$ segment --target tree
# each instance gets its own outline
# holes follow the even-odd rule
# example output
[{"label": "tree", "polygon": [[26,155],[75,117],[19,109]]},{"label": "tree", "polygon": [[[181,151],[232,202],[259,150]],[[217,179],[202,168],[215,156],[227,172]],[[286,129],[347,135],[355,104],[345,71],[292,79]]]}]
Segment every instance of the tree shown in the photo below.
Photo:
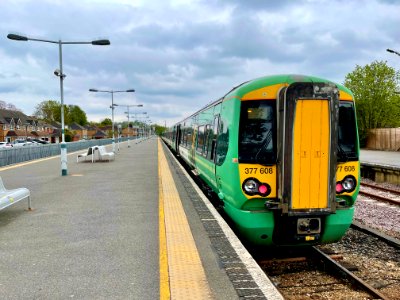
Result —
[{"label": "tree", "polygon": [[100,122],[100,125],[103,126],[107,126],[112,125],[112,120],[108,118],[106,118]]},{"label": "tree", "polygon": [[60,102],[53,100],[46,100],[48,101],[43,101],[36,106],[35,109],[34,116],[47,122],[51,122],[55,121],[57,122],[61,122],[61,106]]},{"label": "tree", "polygon": [[363,67],[357,65],[354,71],[346,75],[344,85],[352,91],[355,97],[357,113],[357,118],[361,143],[364,144],[368,134],[368,129],[387,127],[396,127],[400,126],[400,96],[397,91],[399,91],[399,85],[400,73],[387,65],[384,61],[375,61],[370,64]]},{"label": "tree", "polygon": [[155,133],[160,136],[161,135],[166,131],[166,127],[162,126],[156,124],[155,127]]},{"label": "tree", "polygon": [[83,126],[87,124],[88,123],[86,114],[79,106],[75,105],[69,105],[68,108],[68,124],[74,123],[78,123],[78,124]]}]

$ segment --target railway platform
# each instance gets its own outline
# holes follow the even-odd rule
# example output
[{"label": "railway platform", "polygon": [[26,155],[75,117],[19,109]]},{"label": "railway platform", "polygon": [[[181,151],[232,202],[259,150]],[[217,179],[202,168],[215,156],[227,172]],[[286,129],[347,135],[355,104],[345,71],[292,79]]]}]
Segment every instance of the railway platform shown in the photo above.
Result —
[{"label": "railway platform", "polygon": [[396,184],[400,184],[400,152],[388,151],[366,150],[362,149],[360,153],[361,171],[362,176],[373,180],[377,182],[386,182]]},{"label": "railway platform", "polygon": [[83,151],[68,154],[68,176],[60,176],[60,156],[53,157],[0,168],[0,175],[8,189],[25,187],[30,189],[33,211],[28,211],[26,203],[20,202],[0,212],[0,293],[3,299],[243,299],[283,299],[208,201],[176,162],[167,149],[156,137],[127,147],[123,142],[113,162],[76,162],[77,155]]}]

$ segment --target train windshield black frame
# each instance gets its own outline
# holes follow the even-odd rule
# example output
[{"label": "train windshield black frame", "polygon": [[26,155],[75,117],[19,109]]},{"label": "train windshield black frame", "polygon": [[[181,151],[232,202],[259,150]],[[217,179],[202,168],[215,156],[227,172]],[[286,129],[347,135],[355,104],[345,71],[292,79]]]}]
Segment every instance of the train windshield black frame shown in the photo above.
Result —
[{"label": "train windshield black frame", "polygon": [[240,163],[255,163],[265,165],[271,165],[276,163],[276,101],[272,100],[256,100],[252,101],[241,101],[241,108],[239,128],[239,145],[238,154]]},{"label": "train windshield black frame", "polygon": [[356,124],[354,106],[352,102],[344,101],[340,101],[339,108],[338,136],[338,150],[337,161],[339,162],[354,161],[358,160],[358,155],[356,149],[357,134],[356,131]]}]

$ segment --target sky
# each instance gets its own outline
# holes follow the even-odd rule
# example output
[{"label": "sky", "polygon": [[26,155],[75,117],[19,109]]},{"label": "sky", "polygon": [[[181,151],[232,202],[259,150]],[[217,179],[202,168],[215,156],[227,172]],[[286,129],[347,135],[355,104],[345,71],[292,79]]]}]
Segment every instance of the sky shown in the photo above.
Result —
[{"label": "sky", "polygon": [[32,38],[68,42],[88,42],[98,39],[110,39],[111,46],[95,46],[90,44],[62,45],[63,72],[66,76],[64,82],[64,105],[77,105],[86,113],[89,121],[99,122],[112,116],[110,106],[112,102],[111,93],[92,93],[89,89],[121,91],[135,89],[134,93],[114,93],[114,103],[120,105],[114,109],[114,122],[127,121],[127,106],[143,104],[143,107],[129,106],[130,118],[169,126],[225,95],[231,88],[251,79],[274,74],[302,74],[322,77],[343,84],[346,75],[354,70],[357,65],[362,66],[376,61],[385,61],[397,71],[400,67],[400,56],[387,52],[387,47],[400,52],[400,0],[283,0],[277,1],[257,0],[24,0],[0,0],[0,100],[14,105],[27,115],[33,115],[37,105],[43,101],[52,100],[60,101],[60,82],[53,72],[59,68],[59,52],[57,44],[32,41],[14,41],[6,38],[8,33],[16,33]]}]

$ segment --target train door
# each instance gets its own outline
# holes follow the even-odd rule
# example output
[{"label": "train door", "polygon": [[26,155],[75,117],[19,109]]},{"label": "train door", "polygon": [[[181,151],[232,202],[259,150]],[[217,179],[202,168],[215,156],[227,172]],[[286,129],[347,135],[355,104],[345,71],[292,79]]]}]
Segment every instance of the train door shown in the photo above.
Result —
[{"label": "train door", "polygon": [[182,135],[181,128],[181,124],[179,124],[178,126],[177,124],[176,131],[175,148],[175,149],[177,153],[178,155],[179,153],[179,146],[181,142],[181,133]]},{"label": "train door", "polygon": [[331,212],[335,210],[335,170],[336,166],[335,153],[337,145],[338,92],[337,88],[334,84],[320,83],[298,82],[290,85],[281,92],[279,103],[278,158],[280,174],[279,181],[279,194],[283,203],[283,212],[290,213],[302,212],[312,210]]}]

